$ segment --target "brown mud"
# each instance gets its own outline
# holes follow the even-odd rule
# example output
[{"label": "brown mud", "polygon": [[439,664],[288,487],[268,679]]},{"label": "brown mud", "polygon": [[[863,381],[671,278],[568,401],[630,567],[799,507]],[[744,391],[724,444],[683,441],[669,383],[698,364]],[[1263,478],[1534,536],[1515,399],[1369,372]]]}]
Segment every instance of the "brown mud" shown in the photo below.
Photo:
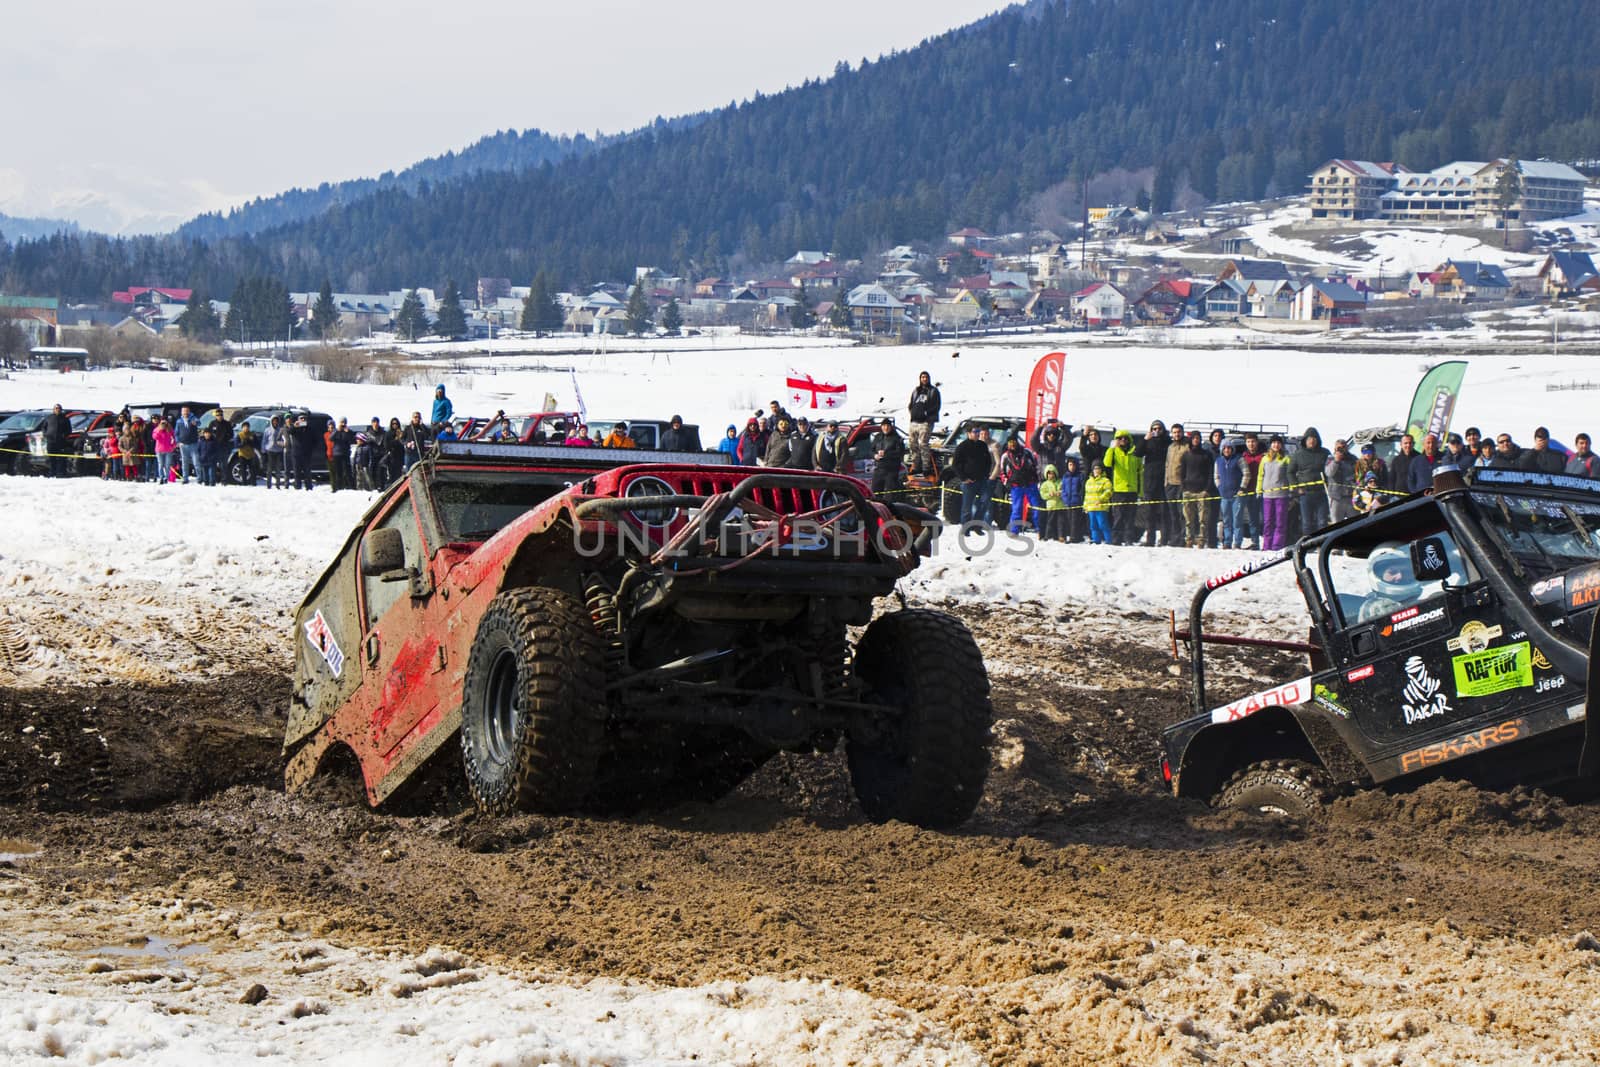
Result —
[{"label": "brown mud", "polygon": [[507,965],[682,985],[757,975],[834,980],[943,1022],[995,1064],[1594,1061],[1600,1053],[1590,1009],[1600,990],[1600,906],[1600,806],[1570,806],[1535,792],[1495,794],[1444,781],[1407,794],[1362,793],[1303,823],[1218,812],[1168,796],[1157,772],[1158,730],[1181,713],[1182,684],[1154,620],[1072,620],[1024,608],[969,617],[993,670],[996,721],[990,787],[974,819],[955,834],[868,823],[853,803],[841,755],[776,758],[726,800],[630,818],[480,817],[458,805],[418,816],[368,812],[335,783],[291,798],[280,789],[283,678],[258,677],[167,689],[0,692],[0,836],[42,846],[26,863],[30,879],[61,900],[158,893],[287,917],[284,922],[354,944],[448,945]]}]

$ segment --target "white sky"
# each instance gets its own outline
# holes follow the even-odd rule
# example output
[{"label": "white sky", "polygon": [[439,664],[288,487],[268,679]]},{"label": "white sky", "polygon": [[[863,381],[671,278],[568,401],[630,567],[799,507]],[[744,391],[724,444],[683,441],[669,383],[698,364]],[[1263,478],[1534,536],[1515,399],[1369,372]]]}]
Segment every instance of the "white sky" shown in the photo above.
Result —
[{"label": "white sky", "polygon": [[527,0],[389,0],[383,4],[333,0],[166,0],[156,5],[99,0],[9,3],[0,73],[0,95],[19,111],[42,113],[51,127],[48,138],[10,138],[0,153],[0,213],[73,217],[106,229],[138,230],[289,188],[395,170],[501,129],[537,127],[550,132],[618,132],[652,120],[715,107],[828,74],[840,58],[855,64],[980,18],[1004,5],[996,0],[821,0],[779,5],[716,0],[691,3],[595,0],[569,5]]}]

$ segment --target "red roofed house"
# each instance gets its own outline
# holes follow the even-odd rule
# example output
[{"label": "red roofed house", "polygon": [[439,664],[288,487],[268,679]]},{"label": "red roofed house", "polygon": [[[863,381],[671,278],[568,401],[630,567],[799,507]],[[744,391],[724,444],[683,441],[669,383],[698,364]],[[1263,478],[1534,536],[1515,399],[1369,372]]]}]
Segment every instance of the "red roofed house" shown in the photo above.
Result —
[{"label": "red roofed house", "polygon": [[1142,321],[1157,325],[1169,325],[1180,320],[1188,310],[1198,317],[1203,316],[1204,291],[1209,288],[1210,282],[1202,284],[1189,280],[1165,279],[1151,286],[1134,302],[1135,314]]},{"label": "red roofed house", "polygon": [[116,303],[135,305],[152,305],[168,303],[187,304],[192,294],[192,289],[132,286],[128,290],[114,292],[111,299]]},{"label": "red roofed house", "polygon": [[1115,286],[1107,282],[1096,282],[1072,294],[1072,311],[1075,316],[1091,327],[1122,326],[1127,314],[1127,301],[1125,295]]}]

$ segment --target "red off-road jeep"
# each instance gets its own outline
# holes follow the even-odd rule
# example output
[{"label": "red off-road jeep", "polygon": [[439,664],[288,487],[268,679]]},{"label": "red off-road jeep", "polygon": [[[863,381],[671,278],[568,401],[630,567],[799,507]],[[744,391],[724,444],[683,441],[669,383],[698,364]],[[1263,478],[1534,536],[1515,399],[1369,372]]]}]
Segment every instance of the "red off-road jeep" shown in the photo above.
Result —
[{"label": "red off-road jeep", "polygon": [[[380,804],[425,770],[453,764],[456,738],[468,786],[479,807],[492,812],[663,804],[722,796],[778,750],[820,751],[844,741],[855,791],[869,817],[944,828],[964,821],[979,800],[988,767],[989,685],[979,649],[961,622],[935,611],[905,610],[872,619],[873,602],[917,565],[934,532],[934,517],[909,505],[872,500],[857,480],[839,475],[715,465],[721,456],[502,443],[445,442],[378,500],[297,611],[295,685],[285,743],[289,789],[305,785],[333,752],[346,748],[359,763],[370,803]],[[867,627],[852,647],[846,627]]]}]

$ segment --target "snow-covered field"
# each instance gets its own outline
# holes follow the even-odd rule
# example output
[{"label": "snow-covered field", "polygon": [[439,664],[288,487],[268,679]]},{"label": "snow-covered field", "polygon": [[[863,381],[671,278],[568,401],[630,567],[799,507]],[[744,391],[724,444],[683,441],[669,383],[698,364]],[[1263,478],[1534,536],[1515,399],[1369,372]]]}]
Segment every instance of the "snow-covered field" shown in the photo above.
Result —
[{"label": "snow-covered field", "polygon": [[[1071,335],[1032,343],[866,348],[833,345],[798,349],[683,350],[675,342],[657,342],[657,351],[539,357],[535,355],[471,356],[420,368],[406,385],[349,385],[312,381],[297,366],[204,368],[181,373],[125,370],[67,374],[17,370],[0,379],[0,408],[61,404],[116,409],[128,402],[189,398],[228,405],[296,403],[360,422],[428,409],[434,383],[445,384],[459,414],[540,410],[548,393],[564,409],[582,399],[593,418],[663,418],[675,412],[700,425],[704,442],[712,445],[723,429],[777,398],[798,415],[827,416],[796,401],[785,383],[791,368],[849,386],[846,414],[902,413],[918,372],[927,369],[942,389],[947,423],[968,414],[1021,412],[1033,363],[1045,353],[1064,346],[1068,354],[1061,416],[1069,422],[1147,426],[1149,419],[1283,423],[1297,431],[1315,424],[1329,437],[1362,427],[1397,422],[1404,416],[1417,380],[1436,355],[1421,356],[1402,338],[1388,351],[1354,353],[1309,343],[1303,350],[1255,349],[1259,334],[1230,349],[1132,344],[1110,347]],[[1591,356],[1522,354],[1511,356],[1472,355],[1454,425],[1505,428],[1526,441],[1535,425],[1547,424],[1559,440],[1592,426],[1593,389],[1548,391],[1546,385],[1573,382],[1600,385],[1600,366]],[[1207,327],[1204,343],[1240,336],[1238,331]]]}]

